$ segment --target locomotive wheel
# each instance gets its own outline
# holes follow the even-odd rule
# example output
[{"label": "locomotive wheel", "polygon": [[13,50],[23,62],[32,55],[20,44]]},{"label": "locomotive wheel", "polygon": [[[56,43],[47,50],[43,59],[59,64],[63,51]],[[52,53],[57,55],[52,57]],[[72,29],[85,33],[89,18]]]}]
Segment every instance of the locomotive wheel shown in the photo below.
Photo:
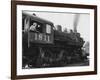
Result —
[{"label": "locomotive wheel", "polygon": [[37,67],[50,67],[59,66],[57,67],[61,66],[65,66],[67,63],[66,53],[68,53],[63,49],[59,49],[61,50],[54,48],[56,49],[52,48],[44,48],[40,47],[39,50],[40,51],[37,61]]}]

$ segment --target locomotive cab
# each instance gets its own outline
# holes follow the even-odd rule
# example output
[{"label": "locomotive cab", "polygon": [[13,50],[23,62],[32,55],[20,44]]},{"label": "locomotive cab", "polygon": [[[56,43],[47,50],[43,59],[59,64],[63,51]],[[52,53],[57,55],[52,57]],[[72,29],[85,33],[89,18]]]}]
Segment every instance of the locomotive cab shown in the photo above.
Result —
[{"label": "locomotive cab", "polygon": [[54,27],[53,23],[49,21],[36,16],[37,15],[26,14],[28,13],[22,13],[23,17],[23,31],[28,33],[28,42],[31,43],[47,44],[49,44],[53,43],[53,35],[54,31],[53,33],[53,27]]}]

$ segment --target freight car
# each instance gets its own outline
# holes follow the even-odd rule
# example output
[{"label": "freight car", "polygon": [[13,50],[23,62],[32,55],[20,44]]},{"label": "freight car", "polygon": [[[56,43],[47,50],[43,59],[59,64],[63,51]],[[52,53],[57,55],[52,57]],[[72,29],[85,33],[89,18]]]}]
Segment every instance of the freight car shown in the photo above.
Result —
[{"label": "freight car", "polygon": [[55,29],[55,27],[53,23],[52,22],[39,17],[37,15],[33,14],[33,15],[26,13],[23,12],[22,15],[22,54],[22,67],[25,68],[27,67],[32,68],[50,67],[54,67],[67,66],[68,64],[80,62],[84,61],[84,59],[82,53],[82,49],[84,42],[83,38],[80,37],[80,33],[76,32],[73,32],[73,30],[70,31],[70,33],[66,32],[63,32],[60,25],[57,26],[57,29]]}]

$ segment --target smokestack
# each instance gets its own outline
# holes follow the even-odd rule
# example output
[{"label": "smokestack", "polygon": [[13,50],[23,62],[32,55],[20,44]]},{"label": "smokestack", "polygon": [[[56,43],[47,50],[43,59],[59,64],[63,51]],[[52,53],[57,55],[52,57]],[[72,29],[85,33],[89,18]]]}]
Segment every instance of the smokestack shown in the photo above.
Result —
[{"label": "smokestack", "polygon": [[81,14],[75,14],[74,25],[73,23],[74,29],[74,33],[77,33],[77,27],[80,15]]}]

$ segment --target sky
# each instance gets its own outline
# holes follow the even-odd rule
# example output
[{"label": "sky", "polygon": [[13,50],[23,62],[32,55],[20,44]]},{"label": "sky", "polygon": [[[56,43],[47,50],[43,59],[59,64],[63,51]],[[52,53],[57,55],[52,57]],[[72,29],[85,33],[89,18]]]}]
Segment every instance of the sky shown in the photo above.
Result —
[{"label": "sky", "polygon": [[[63,26],[62,27],[62,29],[63,31],[66,27],[68,31],[71,29],[73,30],[74,26],[74,22],[76,13],[66,13],[52,12],[45,12],[31,11],[27,11],[25,12],[31,14],[35,13],[37,16],[52,22],[54,23],[54,26],[59,25]],[[84,14],[80,13],[79,19],[77,25],[77,32],[79,32],[80,33],[82,38],[86,41],[89,41],[89,37],[90,33],[89,35],[90,31],[89,32],[90,28],[90,15],[88,14]]]}]

